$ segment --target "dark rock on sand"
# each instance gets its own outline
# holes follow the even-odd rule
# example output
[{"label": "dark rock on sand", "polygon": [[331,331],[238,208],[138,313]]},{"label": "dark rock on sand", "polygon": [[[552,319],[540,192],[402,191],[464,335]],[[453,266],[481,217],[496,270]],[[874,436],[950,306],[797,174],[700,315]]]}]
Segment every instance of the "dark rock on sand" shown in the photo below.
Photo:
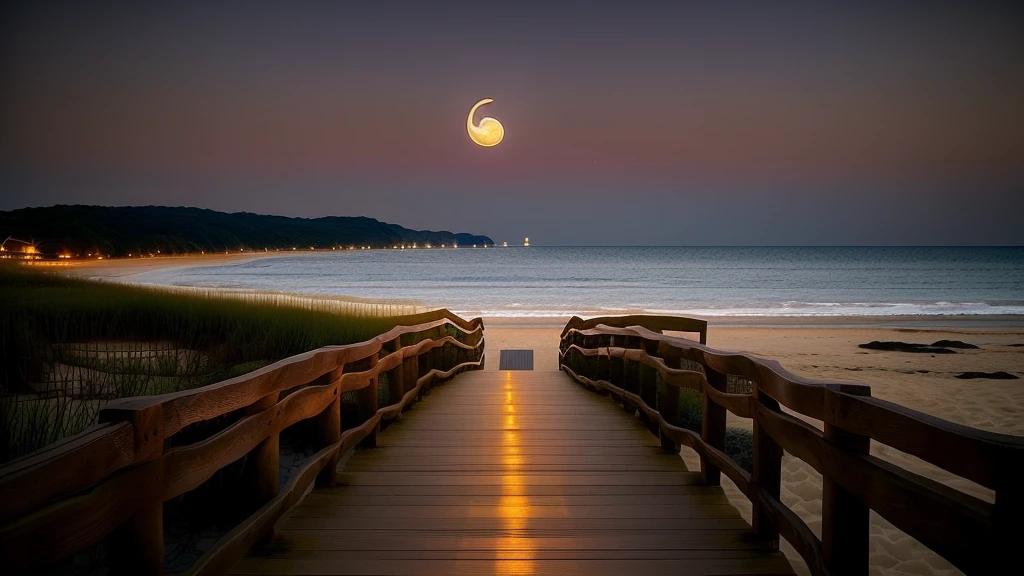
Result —
[{"label": "dark rock on sand", "polygon": [[985,372],[965,372],[954,376],[959,379],[987,379],[1010,380],[1014,380],[1019,379],[1019,376],[1003,371],[989,373]]},{"label": "dark rock on sand", "polygon": [[956,352],[950,349],[931,345],[893,341],[873,341],[866,344],[860,344],[859,347],[865,349],[887,351],[893,351],[915,353],[948,354],[955,354]]},{"label": "dark rock on sand", "polygon": [[961,341],[955,340],[940,340],[933,343],[931,346],[940,347],[962,349],[980,349],[979,346]]}]

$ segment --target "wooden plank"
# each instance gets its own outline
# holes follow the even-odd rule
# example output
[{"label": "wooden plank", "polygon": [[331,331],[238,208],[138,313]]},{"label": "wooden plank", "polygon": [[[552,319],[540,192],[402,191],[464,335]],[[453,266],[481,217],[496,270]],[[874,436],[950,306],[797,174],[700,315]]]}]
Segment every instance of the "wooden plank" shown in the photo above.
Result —
[{"label": "wooden plank", "polygon": [[[504,550],[501,559],[506,560],[519,559],[542,560],[604,560],[627,559],[685,559],[689,560],[726,558],[747,559],[763,557],[763,552],[759,550],[647,550],[613,549],[591,550],[582,551],[569,549],[521,550]],[[288,557],[300,560],[315,558],[333,559],[342,564],[348,559],[359,560],[449,560],[457,559],[468,560],[495,560],[495,550],[396,550],[340,551],[318,550],[286,550],[284,539],[260,552],[259,558],[281,558]]]},{"label": "wooden plank", "polygon": [[[435,446],[412,443],[413,438],[409,437],[409,442],[399,443],[389,439],[395,436],[382,434],[379,439],[377,448],[373,450],[360,450],[354,457],[371,456],[378,453],[383,454],[385,459],[400,459],[406,457],[440,455],[448,456],[497,454],[492,445],[486,442],[463,443],[454,438],[448,438],[447,446],[440,444]],[[563,445],[550,443],[527,445],[520,444],[520,449],[528,449],[529,453],[537,456],[550,455],[576,455],[581,457],[600,456],[624,456],[643,457],[650,454],[663,455],[656,438],[651,435],[646,441],[623,446]],[[394,422],[390,430],[398,430]]]},{"label": "wooden plank", "polygon": [[761,426],[789,452],[805,461],[822,474],[831,477],[845,490],[897,527],[910,534],[965,572],[985,573],[991,569],[993,558],[999,556],[994,543],[995,536],[990,518],[992,505],[988,503],[874,457],[845,450],[827,441],[817,429],[791,416],[759,407],[758,415]]},{"label": "wooden plank", "polygon": [[492,559],[484,560],[388,560],[343,561],[349,552],[335,556],[299,561],[292,559],[264,559],[258,562],[245,561],[234,574],[297,574],[342,576],[380,573],[396,575],[420,576],[424,574],[467,575],[494,574],[531,574],[541,576],[600,576],[606,574],[643,574],[647,576],[678,576],[681,565],[685,567],[687,576],[705,576],[791,574],[791,569],[785,560],[764,558],[660,559],[593,560],[589,559],[551,560]]},{"label": "wooden plank", "polygon": [[[418,485],[410,486],[376,485],[344,486],[336,489],[345,493],[367,498],[378,497],[390,497],[404,494],[424,497],[424,501],[428,502],[437,497],[457,495],[475,496],[486,495],[507,495],[507,486],[496,484],[480,485]],[[711,488],[695,484],[656,486],[644,486],[642,493],[646,495],[660,496],[691,495],[713,493],[724,497],[720,488],[716,491]],[[637,487],[617,485],[584,485],[572,487],[571,495],[615,496],[638,494]],[[564,487],[556,485],[521,485],[516,488],[518,495],[529,497],[538,496],[563,496],[567,494]],[[318,491],[313,494],[321,494],[325,491]]]},{"label": "wooden plank", "polygon": [[[471,474],[507,474],[512,473],[527,474],[565,473],[570,474],[589,473],[596,474],[622,472],[631,474],[654,472],[677,472],[679,468],[668,463],[653,461],[638,463],[607,461],[605,463],[565,464],[561,463],[547,464],[538,464],[526,462],[513,464],[468,462],[427,465],[413,465],[402,463],[396,463],[377,465],[360,465],[360,471],[371,473],[412,473],[421,474],[425,473],[438,474],[450,473]],[[517,455],[516,460],[524,457]]]},{"label": "wooden plank", "polygon": [[161,462],[155,461],[141,466],[120,471],[88,493],[62,500],[0,528],[0,557],[5,567],[15,573],[34,573],[39,566],[53,563],[68,555],[91,546],[131,517],[145,504],[144,500],[153,493],[153,487],[159,483]]},{"label": "wooden plank", "polygon": [[[527,515],[531,520],[535,518],[572,518],[578,520],[597,518],[731,518],[737,515],[735,509],[725,501],[711,504],[690,502],[667,504],[628,504],[591,506],[537,505],[526,498],[519,498],[506,497],[505,501],[492,505],[473,505],[466,503],[447,505],[437,505],[423,504],[414,506],[406,505],[339,505],[316,507],[305,507],[294,511],[293,518],[325,518],[347,523],[353,519],[375,517],[399,520],[417,518],[508,518],[510,510]],[[302,523],[297,520],[290,525],[295,529],[312,527],[310,522]]]},{"label": "wooden plank", "polygon": [[576,316],[572,317],[563,328],[562,335],[563,340],[571,330],[584,331],[600,326],[604,326],[622,328],[634,326],[641,326],[656,332],[666,331],[699,333],[701,343],[706,342],[707,322],[703,320],[677,316],[651,315],[629,315],[623,316],[598,317],[584,320]]},{"label": "wooden plank", "polygon": [[[0,493],[4,494],[0,501],[0,523],[8,522],[53,499],[71,494],[85,487],[93,485],[135,461],[133,428],[130,423],[123,422],[115,424],[100,424],[72,437],[0,467]],[[76,473],[69,474],[70,469]]]},{"label": "wooden plank", "polygon": [[[268,549],[254,550],[233,568],[234,573],[475,573],[545,571],[542,562],[558,573],[601,573],[623,569],[701,574],[749,574],[792,573],[786,560],[764,543],[750,538],[750,528],[717,487],[698,486],[699,475],[687,470],[680,457],[661,451],[660,442],[641,421],[582,389],[560,373],[476,372],[440,388],[380,434],[376,449],[357,452],[350,458],[331,489],[315,489],[279,526],[277,539]],[[528,571],[514,559],[526,556],[535,563]]]},{"label": "wooden plank", "polygon": [[[355,455],[347,465],[383,469],[398,469],[457,465],[462,466],[487,467],[498,466],[508,469],[509,464],[509,455],[493,450],[478,450],[473,452],[422,454],[407,455],[399,459],[387,454],[376,453],[370,456]],[[528,466],[556,466],[563,465],[567,467],[592,465],[603,466],[654,466],[678,471],[678,458],[668,453],[664,457],[645,454],[639,450],[634,450],[632,454],[618,454],[613,460],[605,453],[594,451],[590,454],[567,453],[551,454],[538,454],[531,448],[520,448],[516,453],[521,462],[517,465]]]},{"label": "wooden plank", "polygon": [[884,400],[833,391],[828,399],[826,421],[850,432],[866,436],[927,461],[948,471],[992,489],[997,489],[997,469],[1009,461],[1020,461],[1024,455],[1024,438],[979,430],[937,418]]},{"label": "wooden plank", "polygon": [[[610,485],[643,487],[664,485],[673,486],[691,485],[696,483],[696,477],[691,472],[689,476],[672,473],[658,473],[654,472],[642,474],[608,472],[599,474],[578,473],[568,474],[549,473],[533,474],[522,474],[518,480],[520,485],[574,486],[593,485]],[[393,474],[379,473],[361,473],[347,470],[338,475],[338,483],[344,485],[390,485],[394,486],[433,485],[469,486],[474,485],[508,485],[506,474],[446,474],[412,473]]]},{"label": "wooden plank", "polygon": [[747,536],[747,531],[716,530],[712,531],[692,530],[636,530],[630,531],[608,530],[579,530],[563,536],[532,535],[532,530],[525,529],[520,532],[508,529],[497,535],[472,535],[458,532],[452,533],[429,530],[413,533],[402,531],[347,531],[343,539],[333,530],[303,530],[290,528],[291,520],[282,537],[290,550],[382,551],[387,550],[513,550],[518,549],[541,550],[582,550],[605,549],[662,550],[770,550]]},{"label": "wooden plank", "polygon": [[[101,412],[101,421],[110,421],[114,414],[139,411],[152,406],[162,406],[164,435],[170,435],[193,423],[209,419],[246,406],[270,393],[282,391],[300,384],[310,382],[344,364],[360,360],[380,351],[385,343],[405,334],[417,334],[448,325],[456,326],[468,333],[482,331],[482,323],[477,322],[473,328],[467,329],[472,324],[460,319],[457,321],[446,317],[414,326],[399,326],[386,333],[364,342],[342,346],[329,346],[287,358],[247,374],[199,388],[155,396],[124,398],[111,401]],[[408,349],[403,355],[418,353]],[[419,343],[427,346],[431,345],[430,340]]]},{"label": "wooden plank", "polygon": [[[390,495],[386,498],[375,498],[356,492],[352,487],[333,492],[317,491],[307,496],[300,507],[294,510],[293,514],[300,515],[305,508],[327,507],[345,505],[380,506],[421,506],[425,505],[442,506],[458,505],[469,506],[497,506],[506,504],[507,497],[500,494],[475,494],[471,495],[459,494],[435,495],[425,499],[422,494],[398,494]],[[723,495],[704,490],[674,495],[625,493],[617,495],[571,494],[529,495],[530,506],[561,506],[565,507],[586,506],[590,507],[638,505],[724,504]]]},{"label": "wooden plank", "polygon": [[[638,531],[683,530],[710,532],[724,530],[749,533],[749,524],[739,516],[724,518],[590,518],[582,522],[578,519],[568,518],[533,518],[522,529],[538,535],[554,535],[583,532],[587,530],[610,531]],[[511,531],[508,518],[412,518],[398,522],[391,518],[362,518],[357,522],[334,518],[332,526],[321,529],[336,533],[339,538],[350,532],[374,532],[378,531],[405,532],[431,531],[440,533],[490,535],[507,535],[520,533]],[[328,522],[326,518],[312,519],[295,515],[296,528],[289,521],[288,530],[298,530],[297,526],[303,522]]]}]

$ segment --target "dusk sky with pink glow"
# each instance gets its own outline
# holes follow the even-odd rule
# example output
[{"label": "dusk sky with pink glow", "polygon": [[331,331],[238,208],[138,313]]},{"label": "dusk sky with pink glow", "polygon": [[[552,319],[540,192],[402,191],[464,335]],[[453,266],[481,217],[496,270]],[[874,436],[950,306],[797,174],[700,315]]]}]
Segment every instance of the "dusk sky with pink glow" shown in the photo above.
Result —
[{"label": "dusk sky with pink glow", "polygon": [[[549,245],[866,244],[1024,244],[1024,8],[1012,2],[400,2],[382,0],[365,2],[7,2],[0,10],[0,210],[53,204],[178,205],[296,216],[364,215],[414,228],[458,230]],[[493,149],[474,146],[466,135],[465,115],[481,97],[496,100],[482,110],[505,125],[505,140]]]}]

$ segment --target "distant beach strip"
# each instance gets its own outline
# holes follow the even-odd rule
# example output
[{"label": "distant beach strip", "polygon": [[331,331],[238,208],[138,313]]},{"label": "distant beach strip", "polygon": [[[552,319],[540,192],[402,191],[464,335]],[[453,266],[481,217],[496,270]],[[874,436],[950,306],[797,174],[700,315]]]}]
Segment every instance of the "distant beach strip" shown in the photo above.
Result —
[{"label": "distant beach strip", "polygon": [[532,246],[509,248],[426,250],[372,250],[184,258],[117,260],[76,268],[73,273],[127,282],[188,288],[285,294],[426,309],[445,307],[465,316],[536,319],[639,313],[692,315],[722,322],[735,318],[801,318],[808,321],[819,318],[1005,317],[1024,315],[1024,248],[568,248]]}]

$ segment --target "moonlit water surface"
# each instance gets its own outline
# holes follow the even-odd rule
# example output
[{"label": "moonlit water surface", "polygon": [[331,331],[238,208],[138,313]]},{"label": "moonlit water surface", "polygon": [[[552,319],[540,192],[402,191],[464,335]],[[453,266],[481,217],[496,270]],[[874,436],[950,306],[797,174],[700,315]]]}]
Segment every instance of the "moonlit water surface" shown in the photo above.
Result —
[{"label": "moonlit water surface", "polygon": [[363,250],[274,256],[236,264],[159,270],[135,275],[131,281],[178,286],[220,287],[417,302],[429,306],[446,306],[458,314],[514,317],[580,315],[645,311],[710,316],[778,316],[1024,314],[1024,248],[811,248],[681,247],[615,248],[516,247],[512,248],[421,250]]}]

